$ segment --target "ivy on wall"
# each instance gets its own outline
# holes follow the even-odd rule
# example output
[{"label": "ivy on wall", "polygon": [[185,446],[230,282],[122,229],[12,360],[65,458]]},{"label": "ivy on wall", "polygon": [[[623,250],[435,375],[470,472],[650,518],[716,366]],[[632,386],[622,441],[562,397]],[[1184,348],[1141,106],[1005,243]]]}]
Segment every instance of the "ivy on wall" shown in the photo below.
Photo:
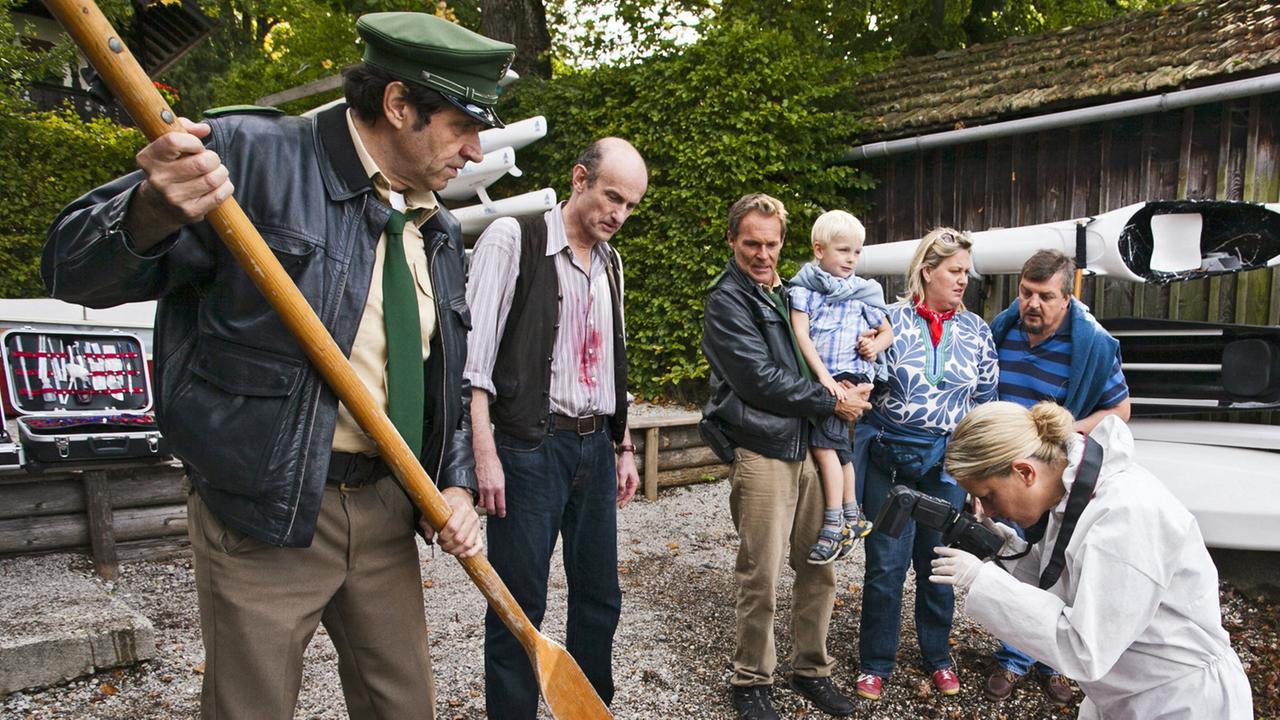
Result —
[{"label": "ivy on wall", "polygon": [[135,129],[122,127],[102,117],[86,123],[70,111],[0,114],[0,144],[5,150],[0,156],[0,212],[0,298],[44,297],[47,293],[39,276],[40,254],[49,225],[64,206],[88,190],[135,169],[134,156],[144,143],[144,137]]},{"label": "ivy on wall", "polygon": [[502,115],[511,121],[542,113],[548,117],[549,136],[519,153],[524,189],[551,186],[566,199],[572,160],[594,138],[613,134],[631,141],[647,159],[650,171],[648,194],[614,240],[626,267],[626,301],[631,389],[644,397],[658,395],[693,400],[703,397],[708,368],[699,348],[705,292],[731,258],[726,239],[726,215],[731,204],[746,192],[766,192],[784,201],[791,216],[780,271],[787,278],[810,256],[808,233],[813,220],[826,209],[847,208],[851,192],[871,186],[870,179],[854,169],[830,164],[852,141],[857,128],[849,121],[847,82],[857,74],[842,59],[820,54],[825,44],[742,17],[709,30],[701,42],[628,67],[603,67],[542,82],[524,80],[514,85]]},{"label": "ivy on wall", "polygon": [[[727,209],[743,193],[762,191],[782,199],[792,216],[780,271],[788,277],[810,256],[808,234],[812,221],[827,208],[850,208],[847,198],[872,182],[855,169],[830,164],[854,139],[849,84],[860,71],[820,39],[747,16],[720,20],[697,43],[668,50],[634,64],[581,70],[546,81],[527,79],[517,83],[503,103],[502,116],[510,120],[541,114],[548,117],[549,135],[519,154],[524,175],[512,192],[549,186],[567,198],[572,161],[592,139],[613,134],[630,140],[649,161],[649,193],[615,240],[627,269],[627,308],[631,386],[639,395],[697,399],[705,393],[707,367],[699,347],[705,291],[731,258],[725,238]],[[101,120],[85,123],[66,113],[33,113],[0,117],[0,146],[17,150],[0,159],[6,202],[0,208],[0,297],[43,296],[38,273],[39,254],[48,225],[64,205],[86,190],[133,169],[133,156],[143,143],[140,133]]]}]

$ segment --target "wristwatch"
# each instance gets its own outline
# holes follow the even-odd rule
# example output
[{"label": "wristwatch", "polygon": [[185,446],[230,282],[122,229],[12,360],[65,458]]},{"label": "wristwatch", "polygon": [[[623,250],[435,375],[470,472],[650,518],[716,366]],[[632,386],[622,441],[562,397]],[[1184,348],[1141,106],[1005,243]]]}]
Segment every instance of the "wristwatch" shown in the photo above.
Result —
[{"label": "wristwatch", "polygon": [[623,453],[630,452],[634,454],[636,452],[636,448],[634,444],[624,443],[616,446],[615,451],[618,456],[622,455]]}]

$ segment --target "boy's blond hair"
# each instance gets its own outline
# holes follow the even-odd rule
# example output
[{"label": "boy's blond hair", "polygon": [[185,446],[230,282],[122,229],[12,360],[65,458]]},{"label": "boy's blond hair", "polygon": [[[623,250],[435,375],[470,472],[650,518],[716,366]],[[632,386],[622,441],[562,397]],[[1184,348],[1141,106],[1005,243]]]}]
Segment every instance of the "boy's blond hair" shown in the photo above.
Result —
[{"label": "boy's blond hair", "polygon": [[842,210],[832,210],[822,214],[814,223],[811,233],[811,240],[812,244],[825,248],[839,238],[849,238],[860,244],[865,242],[866,232],[862,223],[850,213]]}]

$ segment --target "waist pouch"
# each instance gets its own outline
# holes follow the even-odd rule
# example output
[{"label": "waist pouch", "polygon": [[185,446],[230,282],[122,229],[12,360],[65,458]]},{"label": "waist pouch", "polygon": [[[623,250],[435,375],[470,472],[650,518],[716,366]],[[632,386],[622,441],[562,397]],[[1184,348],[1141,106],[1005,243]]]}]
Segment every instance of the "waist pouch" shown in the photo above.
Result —
[{"label": "waist pouch", "polygon": [[868,453],[871,461],[880,469],[890,475],[891,479],[919,480],[943,462],[949,435],[920,430],[905,430],[898,427],[876,424],[877,433],[870,442]]}]

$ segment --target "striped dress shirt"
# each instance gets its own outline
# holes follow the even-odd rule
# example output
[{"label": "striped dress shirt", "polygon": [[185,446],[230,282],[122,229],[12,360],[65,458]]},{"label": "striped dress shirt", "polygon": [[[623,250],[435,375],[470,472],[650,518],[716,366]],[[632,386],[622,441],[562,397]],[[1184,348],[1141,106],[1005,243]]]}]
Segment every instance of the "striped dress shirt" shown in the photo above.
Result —
[{"label": "striped dress shirt", "polygon": [[[606,266],[613,251],[603,242],[592,248],[589,268],[583,268],[577,261],[565,233],[561,204],[544,213],[548,231],[547,255],[554,257],[560,292],[557,320],[559,327],[553,348],[550,393],[550,412],[575,417],[615,413],[613,318]],[[501,218],[493,222],[478,239],[472,256],[467,286],[467,299],[472,315],[473,328],[468,337],[468,356],[463,376],[474,386],[495,395],[492,373],[511,307],[520,263],[521,243],[519,225],[514,218]]]}]

